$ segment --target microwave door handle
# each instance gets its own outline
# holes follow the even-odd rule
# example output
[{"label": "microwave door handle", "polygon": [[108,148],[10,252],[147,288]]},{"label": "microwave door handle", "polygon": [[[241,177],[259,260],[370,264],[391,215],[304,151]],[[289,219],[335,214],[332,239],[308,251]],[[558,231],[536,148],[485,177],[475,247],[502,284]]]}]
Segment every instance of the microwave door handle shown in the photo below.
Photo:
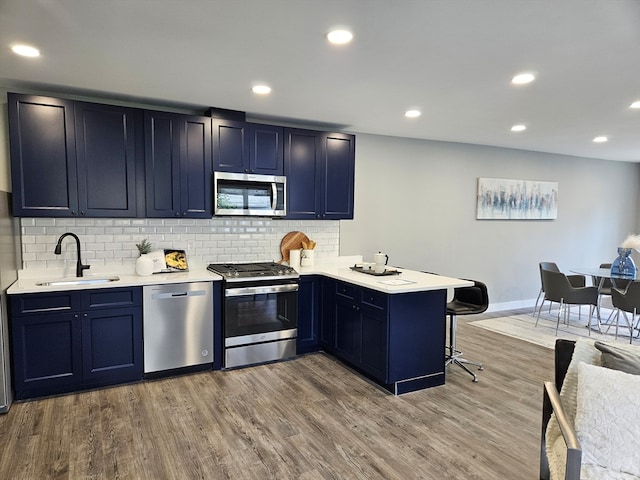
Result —
[{"label": "microwave door handle", "polygon": [[276,182],[272,182],[271,184],[272,194],[272,203],[271,207],[272,211],[275,211],[277,207],[277,187]]}]

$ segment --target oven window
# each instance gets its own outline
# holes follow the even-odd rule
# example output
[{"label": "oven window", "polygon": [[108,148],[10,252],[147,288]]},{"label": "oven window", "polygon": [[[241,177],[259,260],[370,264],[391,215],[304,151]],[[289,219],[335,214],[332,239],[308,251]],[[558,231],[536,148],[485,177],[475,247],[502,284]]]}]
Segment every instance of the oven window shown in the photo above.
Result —
[{"label": "oven window", "polygon": [[297,328],[297,292],[287,292],[285,293],[277,293],[250,295],[234,297],[227,297],[225,305],[225,338],[264,333]]}]

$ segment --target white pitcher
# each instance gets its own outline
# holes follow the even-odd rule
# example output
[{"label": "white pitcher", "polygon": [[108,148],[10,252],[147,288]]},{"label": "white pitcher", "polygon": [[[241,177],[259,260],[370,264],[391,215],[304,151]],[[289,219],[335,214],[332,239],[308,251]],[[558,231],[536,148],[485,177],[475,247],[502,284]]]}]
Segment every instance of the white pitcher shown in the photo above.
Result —
[{"label": "white pitcher", "polygon": [[388,260],[388,255],[387,255],[383,253],[379,252],[375,254],[374,255],[374,260],[375,264],[374,269],[376,273],[384,273]]}]

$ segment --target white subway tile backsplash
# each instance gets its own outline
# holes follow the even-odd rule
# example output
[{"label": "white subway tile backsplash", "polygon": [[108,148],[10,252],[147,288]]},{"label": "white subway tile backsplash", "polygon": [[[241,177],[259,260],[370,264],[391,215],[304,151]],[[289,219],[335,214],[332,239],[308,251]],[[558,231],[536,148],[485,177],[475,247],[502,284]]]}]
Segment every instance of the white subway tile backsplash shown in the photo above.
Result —
[{"label": "white subway tile backsplash", "polygon": [[78,235],[82,243],[82,256],[85,263],[103,266],[130,265],[138,255],[136,244],[148,237],[154,248],[177,248],[186,249],[189,260],[195,264],[203,264],[219,262],[267,261],[280,259],[280,243],[284,235],[291,231],[301,231],[317,242],[317,258],[337,256],[339,252],[340,221],[302,221],[240,218],[186,219],[105,219],[75,218],[21,218],[23,269],[38,268],[74,268],[76,257],[76,247],[72,239],[64,239],[61,256],[53,253],[59,235],[69,231]]}]

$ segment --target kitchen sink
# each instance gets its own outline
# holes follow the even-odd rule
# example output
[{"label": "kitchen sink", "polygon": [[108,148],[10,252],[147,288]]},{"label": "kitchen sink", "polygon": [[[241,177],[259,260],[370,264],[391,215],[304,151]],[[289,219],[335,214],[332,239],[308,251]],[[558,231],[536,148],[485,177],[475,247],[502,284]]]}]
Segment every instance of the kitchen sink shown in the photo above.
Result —
[{"label": "kitchen sink", "polygon": [[36,286],[63,286],[67,285],[71,286],[76,285],[92,285],[99,284],[108,283],[120,280],[119,276],[111,276],[113,277],[95,278],[84,278],[64,279],[36,282]]}]

